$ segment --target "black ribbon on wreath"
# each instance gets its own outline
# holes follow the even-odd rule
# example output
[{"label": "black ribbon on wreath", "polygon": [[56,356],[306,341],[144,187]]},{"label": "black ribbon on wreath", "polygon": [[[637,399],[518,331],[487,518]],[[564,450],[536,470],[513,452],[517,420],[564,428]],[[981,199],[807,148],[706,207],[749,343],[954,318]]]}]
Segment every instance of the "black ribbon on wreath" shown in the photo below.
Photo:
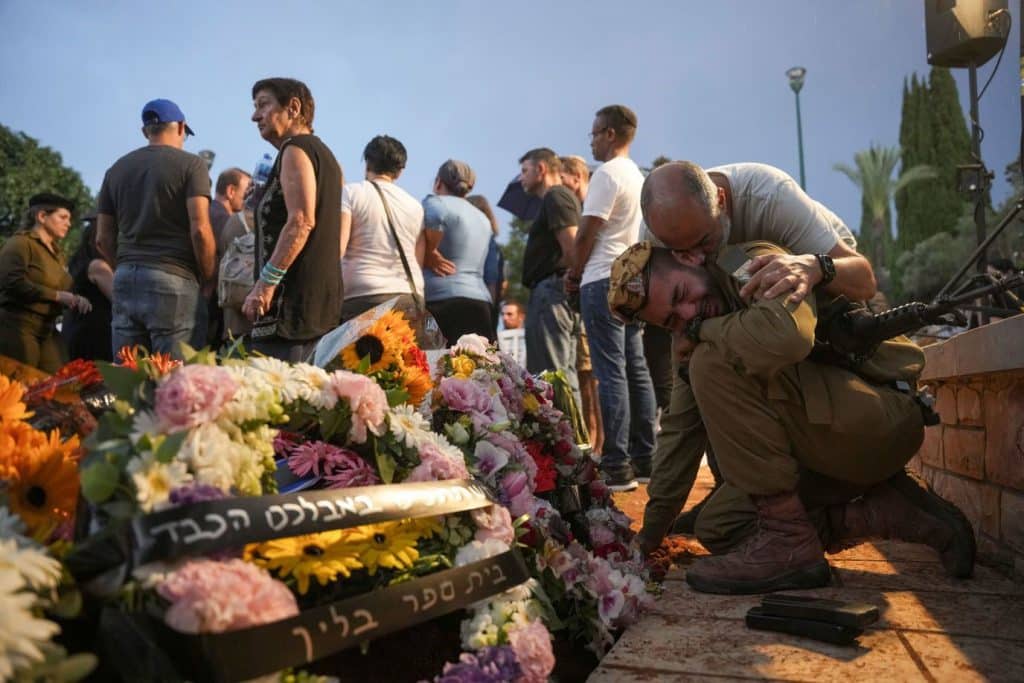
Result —
[{"label": "black ribbon on wreath", "polygon": [[[294,666],[302,666],[359,644],[435,619],[510,589],[531,578],[518,551],[513,551],[302,611],[297,616],[256,627],[214,634],[186,634],[165,625],[161,614],[144,611],[126,612],[112,605],[101,609],[99,648],[115,660],[112,665],[122,679],[240,681]],[[224,499],[193,504],[136,517],[114,534],[109,528],[78,543],[66,563],[77,578],[103,584],[106,593],[130,574],[131,567],[148,562],[202,555],[265,540],[397,520],[464,512],[494,504],[493,495],[482,485],[469,479],[301,492],[287,495]],[[135,657],[117,656],[119,643],[134,642],[139,648]]]}]

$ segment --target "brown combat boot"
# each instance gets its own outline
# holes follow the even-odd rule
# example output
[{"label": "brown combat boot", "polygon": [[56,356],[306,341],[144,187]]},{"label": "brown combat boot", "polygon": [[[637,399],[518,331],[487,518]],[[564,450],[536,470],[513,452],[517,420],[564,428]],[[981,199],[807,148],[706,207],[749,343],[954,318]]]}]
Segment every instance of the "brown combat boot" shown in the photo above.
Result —
[{"label": "brown combat boot", "polygon": [[699,558],[687,572],[686,579],[693,588],[701,592],[727,594],[742,594],[765,593],[779,590],[815,588],[827,585],[830,580],[830,569],[815,527],[811,523],[797,494],[793,492],[769,496],[750,496],[758,510],[758,527],[756,532],[733,550],[725,554]]},{"label": "brown combat boot", "polygon": [[925,544],[937,550],[947,574],[958,579],[972,576],[976,550],[974,533],[970,522],[956,506],[935,494],[923,481],[906,472],[901,472],[869,490],[863,495],[843,505],[836,505],[827,507],[830,532],[829,551],[834,552],[870,539],[890,539]]}]

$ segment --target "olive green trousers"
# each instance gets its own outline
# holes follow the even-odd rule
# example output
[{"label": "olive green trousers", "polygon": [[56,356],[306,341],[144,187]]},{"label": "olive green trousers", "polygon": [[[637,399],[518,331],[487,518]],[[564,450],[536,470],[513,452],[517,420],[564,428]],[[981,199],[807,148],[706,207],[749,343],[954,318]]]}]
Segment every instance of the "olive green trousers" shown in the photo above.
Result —
[{"label": "olive green trousers", "polygon": [[656,544],[666,534],[690,492],[706,446],[712,446],[725,482],[714,494],[697,519],[696,532],[703,545],[718,553],[750,534],[756,524],[756,509],[749,497],[798,491],[812,515],[821,506],[846,501],[900,471],[917,451],[923,439],[923,417],[914,397],[890,387],[875,385],[842,368],[805,361],[787,368],[771,379],[753,377],[736,368],[711,344],[698,345],[689,362],[689,382],[676,378],[668,412],[662,418],[641,535],[646,542]]}]

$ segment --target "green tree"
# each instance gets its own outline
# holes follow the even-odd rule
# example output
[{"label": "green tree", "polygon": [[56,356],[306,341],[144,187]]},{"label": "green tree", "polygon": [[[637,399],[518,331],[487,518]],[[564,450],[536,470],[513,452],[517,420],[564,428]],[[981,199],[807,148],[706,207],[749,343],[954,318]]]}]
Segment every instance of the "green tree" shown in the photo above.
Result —
[{"label": "green tree", "polygon": [[21,132],[16,132],[0,124],[0,240],[22,227],[30,197],[36,193],[48,191],[70,198],[77,204],[72,229],[65,241],[65,247],[69,248],[80,232],[81,218],[94,206],[94,199],[78,172],[64,165],[61,155],[50,148],[42,145],[35,139]]},{"label": "green tree", "polygon": [[518,218],[513,218],[510,223],[509,238],[502,248],[505,259],[505,276],[508,282],[508,287],[505,298],[515,299],[526,305],[531,291],[522,285],[523,259],[527,237],[532,222]]},{"label": "green tree", "polygon": [[967,202],[959,193],[956,186],[956,167],[970,159],[970,138],[955,83],[948,69],[932,68],[927,82],[914,74],[904,88],[900,135],[900,145],[902,152],[902,170],[925,164],[935,169],[936,177],[907,187],[896,193],[896,203],[898,230],[897,239],[900,250],[906,250],[938,232],[954,232]]},{"label": "green tree", "polygon": [[895,180],[892,175],[900,159],[900,148],[871,145],[869,149],[854,154],[855,167],[840,163],[835,164],[833,168],[847,176],[862,192],[862,208],[864,213],[861,220],[860,249],[876,267],[888,267],[891,256],[892,234],[891,207],[893,195],[910,184],[936,177],[935,169],[923,164],[904,170]]},{"label": "green tree", "polygon": [[899,256],[897,265],[900,273],[900,301],[931,301],[962,264],[972,249],[973,241],[968,237],[947,232],[941,232],[927,238]]}]

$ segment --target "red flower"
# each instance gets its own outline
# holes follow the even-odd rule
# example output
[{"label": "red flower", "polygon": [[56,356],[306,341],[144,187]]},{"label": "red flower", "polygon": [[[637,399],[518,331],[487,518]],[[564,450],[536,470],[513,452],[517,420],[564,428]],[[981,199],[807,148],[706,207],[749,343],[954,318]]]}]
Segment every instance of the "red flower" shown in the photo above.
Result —
[{"label": "red flower", "polygon": [[31,403],[46,400],[52,400],[60,388],[67,388],[76,393],[100,383],[102,379],[98,370],[92,361],[76,359],[61,367],[58,371],[51,376],[32,385],[25,394],[26,402]]},{"label": "red flower", "polygon": [[425,352],[415,345],[411,344],[404,349],[403,354],[404,361],[408,364],[418,367],[429,375],[430,371],[429,363]]},{"label": "red flower", "polygon": [[557,471],[554,460],[552,456],[544,452],[544,447],[540,442],[532,440],[525,443],[526,449],[533,459],[537,466],[537,473],[535,479],[536,488],[535,492],[539,494],[548,492],[554,490],[557,478]]}]

